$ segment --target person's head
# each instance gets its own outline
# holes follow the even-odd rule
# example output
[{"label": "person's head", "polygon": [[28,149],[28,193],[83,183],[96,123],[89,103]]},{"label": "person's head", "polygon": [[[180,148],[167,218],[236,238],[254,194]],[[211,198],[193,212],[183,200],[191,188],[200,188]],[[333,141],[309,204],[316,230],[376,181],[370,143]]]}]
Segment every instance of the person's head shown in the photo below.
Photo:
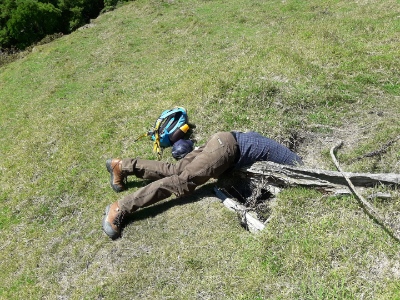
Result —
[{"label": "person's head", "polygon": [[185,140],[181,139],[179,140],[173,144],[172,151],[172,156],[176,159],[178,160],[183,158],[189,153],[193,150],[193,142],[190,140]]}]

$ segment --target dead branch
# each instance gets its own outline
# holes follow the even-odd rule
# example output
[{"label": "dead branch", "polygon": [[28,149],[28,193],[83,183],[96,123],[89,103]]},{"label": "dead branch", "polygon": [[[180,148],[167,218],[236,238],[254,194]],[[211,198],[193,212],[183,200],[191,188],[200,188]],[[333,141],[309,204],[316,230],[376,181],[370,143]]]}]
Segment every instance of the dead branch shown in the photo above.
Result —
[{"label": "dead branch", "polygon": [[227,197],[221,190],[214,186],[214,190],[217,196],[217,197],[221,199],[223,204],[229,209],[239,214],[240,215],[242,224],[252,233],[256,233],[263,230],[266,226],[260,221],[249,213],[247,208],[238,202],[233,199]]},{"label": "dead branch", "polygon": [[356,196],[359,201],[360,201],[361,205],[370,217],[371,217],[387,232],[398,241],[400,242],[400,236],[397,234],[395,229],[391,225],[387,223],[377,210],[366,200],[359,194],[349,178],[342,170],[334,154],[334,152],[338,149],[344,144],[341,140],[338,144],[331,148],[330,153],[333,160],[337,168],[342,175],[346,180],[352,191]]},{"label": "dead branch", "polygon": [[[233,176],[228,176],[236,180],[240,180],[244,177],[248,179],[252,182],[258,182],[261,180],[266,180],[270,188],[279,190],[283,187],[294,186],[298,186],[313,187],[328,192],[333,192],[336,194],[342,194],[349,190],[356,194],[355,186],[360,187],[373,187],[379,185],[385,185],[392,188],[400,186],[400,174],[390,173],[373,174],[369,173],[359,173],[343,172],[340,168],[339,163],[335,162],[339,171],[331,171],[316,169],[308,169],[304,168],[278,164],[266,161],[263,161],[235,170]],[[357,193],[356,195],[368,215],[374,219],[387,232],[394,238],[400,242],[400,239],[395,230],[386,222],[376,209]],[[331,149],[331,155],[339,146],[339,144]],[[245,210],[244,205],[241,210]],[[333,155],[334,161],[336,160]]]},{"label": "dead branch", "polygon": [[[347,187],[347,183],[346,180],[340,172],[315,169],[308,169],[304,168],[278,164],[266,161],[257,162],[249,166],[244,167],[235,171],[235,175],[245,177],[257,178],[258,177],[263,177],[268,179],[268,183],[279,187],[294,186],[298,186],[315,187],[330,192]],[[355,186],[366,187],[371,187],[384,184],[390,186],[400,186],[400,174],[388,173],[377,174],[344,172],[348,178],[350,178]]]}]

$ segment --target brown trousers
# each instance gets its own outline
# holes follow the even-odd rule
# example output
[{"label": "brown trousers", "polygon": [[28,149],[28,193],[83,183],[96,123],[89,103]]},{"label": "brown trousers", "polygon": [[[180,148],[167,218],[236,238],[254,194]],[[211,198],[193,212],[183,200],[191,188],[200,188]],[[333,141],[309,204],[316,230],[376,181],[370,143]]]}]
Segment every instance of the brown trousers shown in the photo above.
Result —
[{"label": "brown trousers", "polygon": [[238,144],[233,136],[230,132],[221,132],[215,134],[209,138],[205,145],[187,155],[177,163],[173,164],[157,161],[138,159],[123,159],[122,166],[122,171],[127,174],[134,175],[139,178],[157,180],[118,201],[119,207],[131,213],[139,208],[145,207],[167,198],[173,194],[178,197],[190,195],[196,187],[206,182],[211,178],[217,178],[225,171],[234,166],[239,154]]}]

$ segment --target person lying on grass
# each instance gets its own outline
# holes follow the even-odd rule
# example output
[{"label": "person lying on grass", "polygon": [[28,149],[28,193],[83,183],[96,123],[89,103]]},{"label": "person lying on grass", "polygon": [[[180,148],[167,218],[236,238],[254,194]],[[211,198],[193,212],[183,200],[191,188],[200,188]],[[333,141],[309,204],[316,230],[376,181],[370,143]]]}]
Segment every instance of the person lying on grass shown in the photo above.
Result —
[{"label": "person lying on grass", "polygon": [[220,132],[211,136],[204,145],[192,151],[193,143],[188,140],[180,140],[173,145],[172,153],[175,158],[182,158],[178,163],[174,164],[150,160],[128,158],[124,159],[107,159],[106,164],[107,169],[111,176],[111,186],[117,193],[126,189],[125,183],[127,176],[132,175],[144,179],[156,180],[146,186],[127,196],[107,206],[105,210],[105,215],[102,221],[103,230],[111,239],[119,238],[124,218],[138,209],[153,204],[169,197],[174,194],[178,197],[190,195],[200,185],[204,184],[211,178],[217,178],[223,173],[228,170],[250,164],[256,161],[270,161],[281,164],[292,165],[303,164],[301,158],[284,146],[273,140],[254,132],[245,133],[234,131],[230,132]]}]

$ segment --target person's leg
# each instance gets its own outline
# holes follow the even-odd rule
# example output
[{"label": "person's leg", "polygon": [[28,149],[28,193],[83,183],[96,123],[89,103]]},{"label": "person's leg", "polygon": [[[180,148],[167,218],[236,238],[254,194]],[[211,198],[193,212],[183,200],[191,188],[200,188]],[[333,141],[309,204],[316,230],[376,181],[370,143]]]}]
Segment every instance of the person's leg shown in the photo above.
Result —
[{"label": "person's leg", "polygon": [[117,238],[120,234],[122,219],[125,215],[133,212],[139,208],[148,206],[162,200],[167,198],[173,194],[179,197],[188,195],[193,192],[197,186],[204,183],[212,177],[216,178],[236,163],[238,152],[238,145],[231,133],[217,133],[211,137],[203,148],[189,163],[185,165],[183,172],[178,175],[174,175],[157,180],[118,201],[106,207],[105,216],[102,222],[103,229],[110,238]]},{"label": "person's leg", "polygon": [[108,159],[106,162],[107,169],[111,176],[110,183],[115,192],[123,192],[126,188],[126,180],[129,175],[134,175],[139,178],[146,179],[156,180],[176,174],[180,174],[186,165],[190,163],[202,150],[201,148],[190,153],[176,164],[172,164],[158,161],[139,159],[125,158],[127,159]]},{"label": "person's leg", "polygon": [[238,152],[238,144],[230,132],[222,132],[214,135],[208,140],[202,151],[192,159],[189,163],[184,165],[183,171],[179,174],[174,174],[151,183],[132,194],[125,197],[117,202],[121,210],[132,212],[139,208],[150,205],[167,198],[173,194],[178,197],[190,195],[197,186],[205,183],[211,178],[216,178],[232,166],[235,162]]},{"label": "person's leg", "polygon": [[157,180],[166,177],[174,175],[179,175],[183,170],[198,154],[202,152],[203,146],[197,150],[192,151],[188,154],[176,164],[159,161],[148,160],[142,159],[137,159],[127,158],[122,160],[122,170],[124,174],[130,175],[134,175],[139,178],[144,179]]}]

